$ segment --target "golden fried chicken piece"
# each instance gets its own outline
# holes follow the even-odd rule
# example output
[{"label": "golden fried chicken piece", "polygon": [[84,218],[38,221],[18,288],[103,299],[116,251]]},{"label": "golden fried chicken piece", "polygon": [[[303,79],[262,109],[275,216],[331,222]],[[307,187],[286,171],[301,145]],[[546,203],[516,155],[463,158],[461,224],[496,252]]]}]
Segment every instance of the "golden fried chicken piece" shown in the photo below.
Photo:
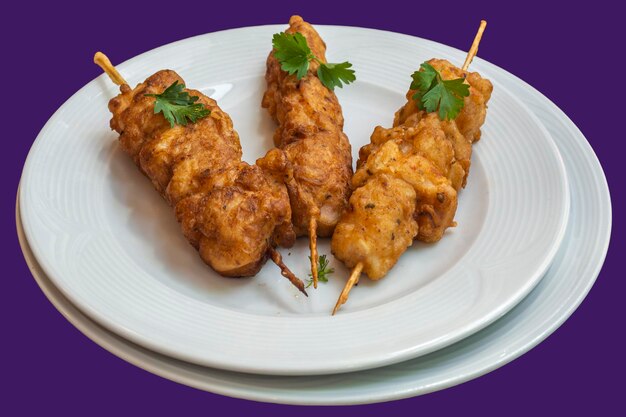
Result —
[{"label": "golden fried chicken piece", "polygon": [[258,166],[240,162],[234,166],[209,177],[202,186],[202,190],[180,201],[176,206],[176,214],[183,228],[184,234],[193,245],[199,249],[201,257],[217,271],[226,276],[251,276],[258,272],[267,259],[269,246],[274,242],[287,247],[292,246],[296,238],[290,225],[290,210],[288,197],[285,187],[268,175]]},{"label": "golden fried chicken piece", "polygon": [[[308,74],[299,81],[295,75],[289,75],[280,69],[280,64],[272,52],[268,57],[266,75],[267,89],[263,97],[262,105],[279,125],[274,136],[274,144],[284,151],[288,160],[290,174],[287,183],[293,213],[292,218],[297,236],[308,235],[311,218],[317,221],[317,235],[322,236],[330,236],[346,206],[350,192],[350,179],[352,175],[352,162],[350,145],[346,136],[343,132],[343,117],[341,107],[335,94],[324,86],[315,74],[319,64],[311,61]],[[301,33],[307,40],[308,46],[319,59],[325,62],[325,44],[313,27],[298,16],[291,16],[287,33]]]},{"label": "golden fried chicken piece", "polygon": [[[332,253],[349,267],[353,267],[360,261],[363,265],[363,272],[373,279],[380,279],[390,270],[414,239],[430,242],[439,241],[447,227],[452,226],[457,204],[457,194],[449,179],[438,166],[422,154],[420,147],[406,138],[414,137],[397,128],[385,129],[378,127],[372,136],[372,141],[361,154],[358,168],[352,180],[353,192],[348,210],[342,217],[335,230],[331,243]],[[443,142],[450,146],[447,152],[452,153],[451,144]],[[385,134],[384,130],[390,130],[392,134]],[[386,141],[377,141],[384,136]],[[401,132],[399,136],[392,133]]]},{"label": "golden fried chicken piece", "polygon": [[371,137],[371,143],[362,147],[359,152],[358,168],[365,163],[370,154],[375,152],[385,143],[391,140],[395,141],[404,152],[413,151],[422,155],[435,165],[441,173],[449,179],[453,187],[458,190],[465,185],[471,162],[472,143],[460,133],[454,121],[441,121],[436,113],[425,114],[415,125],[405,124],[387,129],[377,125]]},{"label": "golden fried chicken piece", "polygon": [[[470,87],[470,95],[464,99],[464,107],[454,121],[462,135],[472,142],[479,141],[481,133],[480,128],[485,121],[487,109],[487,103],[490,99],[493,87],[490,81],[481,77],[477,72],[466,72],[444,59],[431,59],[428,63],[441,73],[443,79],[448,80],[452,79],[465,78]],[[418,108],[415,101],[412,97],[416,90],[409,90],[406,95],[407,99],[407,103],[400,109],[396,112],[393,126],[410,125],[417,123],[426,113]]]},{"label": "golden fried chicken piece", "polygon": [[[394,128],[375,127],[370,143],[360,149],[356,172],[352,180],[353,193],[350,199],[350,208],[342,217],[336,229],[331,242],[332,253],[350,268],[361,264],[364,272],[372,279],[380,279],[392,268],[411,242],[407,242],[407,236],[425,242],[435,242],[441,239],[446,229],[455,225],[454,218],[457,206],[457,191],[465,186],[470,167],[472,142],[478,140],[486,112],[486,105],[492,90],[491,83],[472,72],[466,78],[470,86],[470,96],[465,98],[465,106],[455,120],[441,121],[437,114],[419,110],[412,97],[415,91],[410,90],[407,94],[408,102],[395,115]],[[440,71],[444,79],[461,78],[465,73],[445,60],[430,60],[430,64]],[[410,196],[407,186],[414,190],[412,206],[407,200]],[[390,205],[395,195],[397,207]],[[394,221],[398,229],[394,230]]]},{"label": "golden fried chicken piece", "polygon": [[[145,95],[161,93],[174,82],[185,83],[174,71],[164,70],[156,73],[133,89],[124,84],[121,88],[122,93],[110,101],[109,108],[112,113],[111,127],[119,133],[121,146],[132,158],[169,204],[173,206],[184,233],[192,245],[198,249],[203,260],[223,276],[250,276],[256,274],[264,263],[274,245],[291,246],[295,240],[295,234],[291,225],[291,210],[286,187],[280,181],[280,175],[271,164],[250,165],[241,161],[241,147],[230,117],[220,109],[215,101],[194,90],[186,90],[211,111],[210,115],[185,126],[178,125],[172,128],[161,114],[154,114],[154,98]],[[303,290],[302,282],[292,282]]]},{"label": "golden fried chicken piece", "polygon": [[317,236],[331,236],[341,215],[345,210],[350,193],[349,182],[352,174],[350,148],[346,138],[344,143],[337,144],[335,135],[323,132],[314,135],[289,144],[284,149],[293,171],[293,176],[286,183],[290,196],[293,213],[293,225],[298,236],[307,235],[310,217],[314,215],[317,219]]},{"label": "golden fried chicken piece", "polygon": [[362,186],[369,181],[371,177],[382,174],[386,174],[403,180],[415,189],[416,199],[414,216],[418,222],[419,231],[415,238],[427,242],[434,242],[440,239],[447,228],[454,225],[454,216],[457,205],[457,193],[446,176],[427,158],[412,149],[406,148],[404,152],[396,141],[388,141],[376,152],[358,169],[353,178],[352,183],[354,190]]},{"label": "golden fried chicken piece", "polygon": [[186,90],[192,95],[199,97],[198,103],[202,103],[211,111],[211,115],[186,126],[176,125],[173,129],[161,114],[154,114],[154,98],[145,94],[158,94],[176,81],[184,82],[174,71],[164,70],[156,73],[134,89],[125,92],[110,100],[109,108],[113,115],[110,127],[120,133],[119,141],[122,147],[133,159],[167,201],[173,206],[182,198],[193,193],[203,179],[239,161],[242,154],[238,136],[229,117],[219,107],[215,101],[194,90]]},{"label": "golden fried chicken piece", "polygon": [[385,173],[371,177],[351,195],[349,207],[336,227],[331,244],[331,250],[334,255],[344,262],[347,267],[352,268],[358,263],[363,263],[363,271],[371,279],[377,280],[385,276],[412,242],[418,231],[418,225],[414,217],[416,202],[416,194],[412,186],[405,181]]}]

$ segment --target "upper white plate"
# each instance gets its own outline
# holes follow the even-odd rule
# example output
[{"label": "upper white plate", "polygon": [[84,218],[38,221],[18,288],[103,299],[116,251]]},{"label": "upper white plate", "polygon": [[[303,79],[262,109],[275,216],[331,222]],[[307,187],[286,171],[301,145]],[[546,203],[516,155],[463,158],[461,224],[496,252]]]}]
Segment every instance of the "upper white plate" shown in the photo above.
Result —
[{"label": "upper white plate", "polygon": [[[241,280],[221,278],[207,268],[183,238],[171,211],[116,143],[116,135],[108,129],[107,101],[118,92],[105,77],[99,77],[80,90],[57,111],[41,132],[31,150],[24,169],[20,194],[21,214],[26,236],[36,257],[55,285],[84,312],[123,337],[162,353],[207,366],[254,373],[281,374],[317,374],[352,371],[399,362],[448,345],[486,326],[520,301],[540,280],[562,240],[569,211],[568,187],[561,157],[542,124],[502,85],[493,66],[477,58],[472,67],[494,82],[494,92],[482,140],[476,145],[468,187],[461,193],[457,219],[460,224],[436,245],[416,244],[408,251],[386,279],[374,284],[364,279],[337,317],[328,316],[348,272],[336,261],[333,279],[305,299],[278,272],[276,267],[268,264],[256,278]],[[200,36],[164,46],[119,65],[119,70],[133,85],[162,67],[177,70],[190,86],[211,95],[230,113],[241,136],[245,160],[252,161],[269,150],[274,126],[259,105],[264,86],[264,63],[272,35],[284,26],[264,26],[226,31]],[[326,26],[319,29],[329,46],[329,61],[349,58],[357,71],[358,82],[338,92],[346,116],[346,130],[356,155],[376,124],[390,125],[393,113],[403,102],[411,72],[427,59],[440,56],[461,63],[464,54],[422,40],[386,32]],[[307,243],[303,241],[284,253],[287,264],[301,277],[307,276]],[[319,253],[329,253],[328,242],[321,240]]]},{"label": "upper white plate", "polygon": [[398,364],[366,371],[339,375],[296,377],[274,377],[227,372],[186,363],[149,351],[106,330],[77,310],[48,279],[34,259],[24,238],[18,217],[18,233],[25,257],[34,276],[49,299],[66,318],[91,339],[114,354],[142,368],[169,379],[201,389],[232,396],[262,401],[302,404],[349,404],[385,401],[427,393],[469,380],[505,364],[527,351],[552,333],[578,306],[593,284],[605,257],[610,237],[611,223],[611,203],[606,181],[599,163],[585,138],[569,119],[551,102],[531,87],[502,70],[496,70],[506,86],[530,107],[550,131],[563,156],[570,181],[572,204],[568,228],[563,243],[545,277],[526,298],[502,318],[483,330],[449,347],[426,356]]}]

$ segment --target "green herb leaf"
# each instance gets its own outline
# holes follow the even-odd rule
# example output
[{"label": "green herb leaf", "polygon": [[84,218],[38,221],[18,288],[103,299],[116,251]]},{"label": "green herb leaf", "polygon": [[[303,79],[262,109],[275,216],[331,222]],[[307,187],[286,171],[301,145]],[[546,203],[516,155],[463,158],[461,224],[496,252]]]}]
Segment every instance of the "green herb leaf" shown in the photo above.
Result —
[{"label": "green herb leaf", "polygon": [[412,74],[413,81],[410,87],[414,90],[426,91],[430,89],[437,77],[438,73],[436,69],[426,62],[423,62],[420,67],[423,71],[417,71]]},{"label": "green herb leaf", "polygon": [[155,97],[154,114],[162,112],[165,118],[170,124],[172,128],[177,124],[185,126],[190,120],[193,124],[198,120],[209,115],[211,111],[202,104],[195,102],[200,98],[197,96],[190,96],[188,92],[183,91],[185,84],[178,84],[178,80],[171,85],[161,94],[145,94],[149,97]]},{"label": "green herb leaf", "polygon": [[421,71],[417,71],[412,74],[413,81],[411,84],[411,89],[415,90],[413,97],[419,108],[428,112],[433,112],[438,111],[438,115],[441,120],[451,120],[455,118],[463,107],[464,103],[463,97],[469,96],[469,85],[464,83],[464,78],[449,80],[443,80],[440,73],[436,69],[426,62],[420,65]]},{"label": "green herb leaf", "polygon": [[[334,268],[328,268],[329,262],[325,254],[318,257],[318,282],[328,282],[328,275],[334,273]],[[309,273],[309,278],[307,282],[306,288],[309,288],[313,283],[312,273]],[[309,255],[309,261],[311,258]]]},{"label": "green herb leaf", "polygon": [[295,73],[298,80],[305,76],[309,68],[309,61],[314,57],[308,45],[305,37],[299,33],[289,34],[282,32],[273,35],[272,41],[274,49],[274,53],[281,65],[281,69],[287,72],[291,75]]},{"label": "green herb leaf", "polygon": [[328,89],[332,90],[336,87],[342,88],[343,87],[342,83],[349,84],[356,80],[355,72],[351,69],[352,64],[348,62],[342,62],[344,63],[333,64],[321,63],[318,68],[317,75],[320,80]]},{"label": "green herb leaf", "polygon": [[348,62],[334,64],[330,63],[323,63],[319,58],[314,55],[309,47],[305,37],[299,33],[289,34],[282,32],[273,35],[272,41],[274,50],[274,55],[281,65],[281,69],[291,75],[295,74],[298,80],[302,79],[308,72],[311,60],[315,60],[320,64],[317,71],[317,75],[323,85],[332,91],[336,87],[341,87],[345,84],[349,84],[356,80],[355,73],[351,68],[352,64]]}]

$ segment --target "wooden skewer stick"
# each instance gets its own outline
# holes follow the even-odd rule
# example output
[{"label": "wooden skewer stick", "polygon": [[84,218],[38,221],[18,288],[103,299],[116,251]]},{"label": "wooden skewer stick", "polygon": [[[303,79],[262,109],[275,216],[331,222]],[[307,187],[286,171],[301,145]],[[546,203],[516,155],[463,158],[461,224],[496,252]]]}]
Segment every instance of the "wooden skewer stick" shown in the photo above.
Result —
[{"label": "wooden skewer stick", "polygon": [[268,251],[272,260],[281,270],[281,274],[286,278],[306,296],[308,297],[304,284],[284,263],[280,254],[276,249],[270,246]]},{"label": "wooden skewer stick", "polygon": [[[360,262],[355,265],[352,271],[349,280],[345,285],[340,295],[332,313],[333,316],[342,305],[347,301],[349,293],[352,288],[358,281],[364,265]],[[481,39],[487,23],[485,20],[481,20],[480,25],[462,68],[463,71],[467,71],[474,57],[476,56]]]},{"label": "wooden skewer stick", "polygon": [[112,64],[109,59],[106,55],[100,52],[96,52],[94,56],[94,63],[103,69],[103,70],[110,78],[113,83],[120,86],[127,85],[127,83],[117,70]]},{"label": "wooden skewer stick", "polygon": [[317,241],[317,222],[315,216],[311,216],[309,224],[309,240],[310,254],[311,272],[313,280],[313,285],[315,289],[317,289],[318,279],[318,264]]},{"label": "wooden skewer stick", "polygon": [[[280,253],[275,248],[271,247],[268,250],[270,256],[272,260],[281,270],[281,274],[285,277],[305,295],[308,297],[308,294],[306,293],[304,284],[283,262]],[[117,85],[128,88],[128,84],[112,64],[106,55],[98,51],[94,56],[94,63],[101,67],[106,74],[110,77],[111,81]]]},{"label": "wooden skewer stick", "polygon": [[481,20],[479,28],[472,44],[462,68],[463,71],[467,71],[473,59],[477,55],[479,45],[484,31],[486,27],[487,23],[485,20]]},{"label": "wooden skewer stick", "polygon": [[335,314],[341,306],[343,304],[347,301],[349,293],[353,286],[358,283],[363,267],[364,266],[362,262],[358,262],[353,269],[349,278],[341,293],[333,310],[332,315],[336,315]]}]

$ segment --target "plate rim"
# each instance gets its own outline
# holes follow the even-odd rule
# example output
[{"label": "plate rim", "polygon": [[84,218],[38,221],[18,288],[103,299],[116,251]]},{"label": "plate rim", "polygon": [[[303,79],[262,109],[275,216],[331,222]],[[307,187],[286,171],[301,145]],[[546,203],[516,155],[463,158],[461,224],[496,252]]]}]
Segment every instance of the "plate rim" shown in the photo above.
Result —
[{"label": "plate rim", "polygon": [[[206,359],[192,356],[157,345],[119,324],[108,320],[78,300],[73,300],[87,315],[106,328],[150,349],[194,363],[233,371],[279,375],[312,375],[349,372],[383,366],[403,361],[430,353],[435,350],[448,346],[484,328],[504,315],[524,298],[538,284],[553,260],[565,236],[570,210],[570,198],[568,178],[562,157],[551,135],[533,112],[527,107],[525,103],[510,93],[506,87],[499,85],[498,88],[504,90],[533,120],[543,132],[549,146],[558,160],[558,166],[563,184],[564,214],[561,218],[559,230],[543,263],[537,270],[532,278],[524,284],[503,308],[496,309],[483,317],[467,329],[458,330],[451,336],[447,335],[440,341],[425,348],[405,350],[399,354],[388,354],[384,357],[357,362],[344,360],[339,366],[319,368],[319,364],[304,367],[298,371],[284,368],[276,369],[274,365],[269,369],[263,366],[255,367],[216,363]],[[245,29],[271,28],[274,30],[285,25],[259,25],[229,29],[197,35],[160,46],[133,57],[118,65],[125,66],[149,53],[155,53],[162,49],[197,38]],[[46,122],[32,145],[22,171],[22,176],[26,172],[31,154],[45,132],[54,122],[63,108],[75,97],[105,75],[100,75],[86,84],[64,102]],[[457,50],[442,44],[430,40],[396,32],[353,26],[327,25],[316,25],[319,29],[332,28],[342,30],[360,30],[370,32],[380,32],[403,37],[416,41],[422,41]],[[71,300],[72,296],[59,286],[64,296]],[[45,263],[40,261],[43,270],[49,275]],[[28,227],[24,227],[27,237],[29,233]],[[39,248],[33,247],[34,255]]]}]

